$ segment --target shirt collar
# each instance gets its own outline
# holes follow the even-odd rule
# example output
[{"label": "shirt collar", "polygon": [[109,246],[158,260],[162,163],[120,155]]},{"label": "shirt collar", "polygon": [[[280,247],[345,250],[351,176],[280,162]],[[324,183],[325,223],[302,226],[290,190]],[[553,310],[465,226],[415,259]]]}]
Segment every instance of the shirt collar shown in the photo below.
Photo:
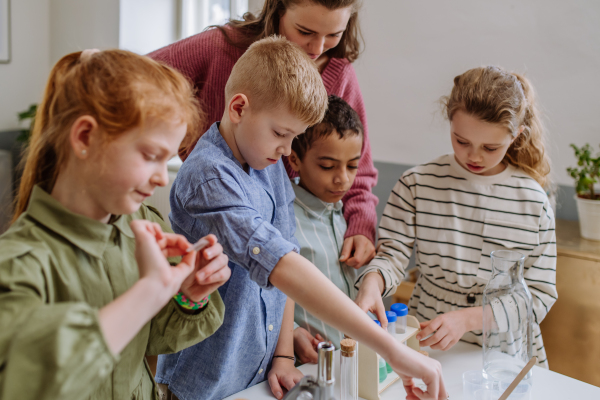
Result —
[{"label": "shirt collar", "polygon": [[205,136],[208,141],[212,143],[223,152],[223,154],[241,168],[243,169],[243,167],[239,161],[235,157],[231,149],[223,137],[219,129],[220,122],[214,122],[211,126],[207,132],[203,136]]},{"label": "shirt collar", "polygon": [[297,178],[291,182],[296,196],[295,202],[297,204],[308,212],[313,214],[318,217],[322,217],[325,213],[335,211],[342,211],[343,203],[341,200],[335,203],[328,203],[321,200],[317,197],[300,186],[299,185],[299,179]]},{"label": "shirt collar", "polygon": [[26,215],[87,253],[97,258],[101,258],[113,231],[113,226],[126,236],[133,238],[133,234],[127,222],[127,218],[120,216],[113,216],[107,224],[92,219],[79,214],[75,214],[68,210],[58,201],[37,185],[33,188]]}]

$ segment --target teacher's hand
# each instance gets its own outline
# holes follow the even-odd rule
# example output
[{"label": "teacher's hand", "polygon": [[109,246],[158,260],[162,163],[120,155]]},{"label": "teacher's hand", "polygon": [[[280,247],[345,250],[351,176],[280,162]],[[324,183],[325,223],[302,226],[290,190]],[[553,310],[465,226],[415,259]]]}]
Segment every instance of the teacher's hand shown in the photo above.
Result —
[{"label": "teacher's hand", "polygon": [[344,242],[341,253],[340,261],[345,263],[349,266],[358,269],[372,260],[375,255],[375,246],[365,235],[355,235],[345,239]]}]

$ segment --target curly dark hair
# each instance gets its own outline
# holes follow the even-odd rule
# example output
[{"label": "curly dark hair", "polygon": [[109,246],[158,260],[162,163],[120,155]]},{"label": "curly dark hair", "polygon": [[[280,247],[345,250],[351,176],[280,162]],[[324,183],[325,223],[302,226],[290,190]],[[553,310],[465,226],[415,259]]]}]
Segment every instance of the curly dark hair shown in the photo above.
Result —
[{"label": "curly dark hair", "polygon": [[336,132],[340,139],[351,136],[359,136],[364,139],[363,131],[364,132],[363,126],[357,113],[346,101],[335,95],[328,95],[328,108],[322,121],[314,126],[308,128],[304,134],[298,136],[292,143],[292,149],[301,161],[306,153],[317,140],[325,138]]}]

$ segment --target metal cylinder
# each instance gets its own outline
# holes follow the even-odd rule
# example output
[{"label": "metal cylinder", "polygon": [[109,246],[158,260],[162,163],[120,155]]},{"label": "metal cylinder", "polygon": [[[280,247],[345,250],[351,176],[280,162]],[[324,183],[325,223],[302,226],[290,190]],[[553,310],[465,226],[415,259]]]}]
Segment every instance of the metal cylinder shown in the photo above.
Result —
[{"label": "metal cylinder", "polygon": [[317,380],[321,390],[321,400],[329,400],[334,398],[333,393],[335,380],[334,367],[334,357],[333,359],[335,348],[331,342],[321,342],[318,346],[318,376]]}]

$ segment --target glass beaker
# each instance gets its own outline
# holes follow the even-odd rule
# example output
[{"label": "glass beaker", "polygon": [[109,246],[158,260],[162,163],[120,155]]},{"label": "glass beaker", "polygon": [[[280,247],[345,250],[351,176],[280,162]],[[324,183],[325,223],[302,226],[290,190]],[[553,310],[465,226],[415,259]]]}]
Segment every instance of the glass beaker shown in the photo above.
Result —
[{"label": "glass beaker", "polygon": [[[497,381],[512,380],[525,366],[532,356],[532,326],[533,322],[532,305],[532,296],[524,280],[523,271],[525,256],[518,252],[506,250],[491,251],[492,271],[492,277],[485,287],[483,298],[483,374],[486,379]],[[531,379],[531,370],[523,380],[527,381]]]}]

